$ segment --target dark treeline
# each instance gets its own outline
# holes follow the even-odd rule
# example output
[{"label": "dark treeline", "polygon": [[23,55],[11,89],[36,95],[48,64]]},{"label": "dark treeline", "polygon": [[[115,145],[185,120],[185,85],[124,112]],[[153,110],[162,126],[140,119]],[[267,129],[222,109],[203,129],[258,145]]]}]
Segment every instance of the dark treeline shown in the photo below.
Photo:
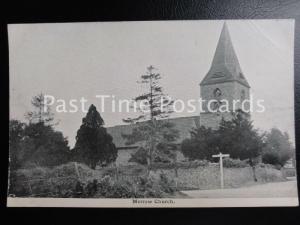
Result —
[{"label": "dark treeline", "polygon": [[[117,150],[112,138],[103,126],[104,122],[95,106],[91,105],[86,116],[82,119],[82,124],[77,132],[75,148],[69,149],[68,142],[61,132],[55,130],[55,123],[50,108],[45,106],[43,100],[44,96],[41,94],[36,96],[32,99],[33,111],[26,113],[27,123],[11,119],[9,129],[10,165],[11,170],[39,166],[43,166],[50,167],[66,163],[70,161],[75,161],[83,163],[95,169],[96,165],[104,166],[116,161],[117,156]],[[278,129],[274,128],[269,132],[260,133],[244,115],[240,112],[234,115],[231,121],[222,120],[218,130],[202,127],[198,128],[191,131],[191,137],[183,141],[181,145],[182,154],[190,160],[200,159],[213,160],[211,156],[220,152],[225,153],[229,153],[231,158],[244,160],[248,160],[251,165],[255,165],[259,158],[264,163],[282,166],[294,155],[294,149],[289,140],[288,134],[282,132]],[[164,139],[155,146],[155,150],[164,153],[166,145],[169,149],[173,142],[175,137],[172,126],[162,128],[158,126],[160,132],[164,131],[163,138],[165,135],[165,130],[171,129],[167,134],[172,134],[172,140]],[[140,148],[138,152],[132,156],[132,161],[142,164],[147,164],[147,157],[148,153],[146,149]],[[171,162],[168,157],[156,157],[153,161],[166,162]],[[135,130],[130,137],[138,138]],[[142,127],[144,131],[148,124],[144,123]],[[169,142],[169,146],[161,143]]]},{"label": "dark treeline", "polygon": [[244,113],[240,111],[234,114],[232,120],[228,121],[222,119],[218,129],[214,130],[210,128],[201,127],[192,131],[190,139],[185,139],[182,143],[182,151],[185,156],[192,160],[197,159],[213,160],[211,155],[221,152],[230,154],[230,157],[234,159],[248,160],[249,163],[253,165],[260,161],[267,164],[282,166],[294,155],[294,149],[289,140],[289,137],[287,133],[282,133],[279,129],[274,128],[269,132],[264,132],[262,133],[253,127],[252,121],[250,121]]},{"label": "dark treeline", "polygon": [[[117,149],[113,142],[112,136],[108,134],[104,125],[104,121],[94,105],[90,106],[87,114],[82,120],[82,124],[77,132],[75,148],[70,149],[67,139],[62,132],[55,130],[56,123],[49,107],[44,102],[44,95],[40,94],[32,98],[33,110],[25,114],[25,118],[29,121],[26,123],[16,120],[10,120],[9,130],[10,162],[10,166],[11,170],[40,166],[52,167],[72,161],[84,163],[94,170],[97,165],[106,166],[116,161],[117,155]],[[243,112],[238,112],[233,115],[233,119],[230,121],[221,120],[218,130],[202,127],[192,130],[190,138],[184,140],[181,145],[181,150],[185,157],[190,160],[203,159],[213,161],[212,155],[220,152],[230,154],[230,157],[234,159],[246,160],[250,165],[254,167],[256,163],[261,161],[264,163],[276,165],[282,167],[290,158],[294,157],[294,148],[290,142],[288,134],[282,132],[276,128],[271,129],[271,131],[262,133],[253,127],[252,123]],[[142,164],[151,164],[151,162],[161,162],[170,163],[174,162],[174,149],[176,149],[175,141],[178,136],[178,131],[174,129],[174,125],[155,118],[162,114],[153,106],[153,112],[150,116],[150,120],[143,122],[128,135],[123,135],[129,144],[135,143],[141,141],[147,143],[132,155],[131,161]],[[151,95],[146,95],[139,98],[151,98]],[[160,94],[162,89],[158,86],[157,90]],[[150,75],[143,79],[151,77],[151,72]],[[159,75],[153,74],[154,77]]]},{"label": "dark treeline", "polygon": [[32,167],[41,166],[51,167],[73,161],[83,162],[95,170],[97,163],[104,165],[115,161],[117,154],[116,146],[112,143],[112,137],[108,134],[103,126],[104,122],[94,105],[91,105],[85,118],[83,118],[82,124],[77,133],[75,149],[70,149],[68,142],[61,132],[55,130],[55,125],[54,118],[49,107],[44,104],[44,95],[40,94],[32,98],[33,111],[26,113],[24,117],[28,120],[28,124],[17,120],[10,120],[9,128],[10,164],[10,169],[13,170]]}]

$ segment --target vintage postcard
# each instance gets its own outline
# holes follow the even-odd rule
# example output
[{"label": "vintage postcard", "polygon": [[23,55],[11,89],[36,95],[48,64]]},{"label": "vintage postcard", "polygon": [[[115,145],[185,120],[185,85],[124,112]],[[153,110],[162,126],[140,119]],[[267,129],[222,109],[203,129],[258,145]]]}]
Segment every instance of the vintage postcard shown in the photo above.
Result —
[{"label": "vintage postcard", "polygon": [[10,157],[8,197],[7,206],[12,207],[218,207],[298,206],[295,149],[294,100],[294,20],[223,20],[111,22],[27,24],[8,24],[9,47],[10,99],[9,153]]}]

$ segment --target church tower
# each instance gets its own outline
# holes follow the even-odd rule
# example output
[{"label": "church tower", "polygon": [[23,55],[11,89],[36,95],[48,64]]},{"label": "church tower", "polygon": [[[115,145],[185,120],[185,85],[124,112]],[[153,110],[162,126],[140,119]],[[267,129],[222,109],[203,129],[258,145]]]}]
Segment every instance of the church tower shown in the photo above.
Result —
[{"label": "church tower", "polygon": [[[222,29],[215,53],[210,69],[200,84],[200,96],[202,99],[202,111],[200,114],[200,125],[214,129],[217,128],[222,118],[229,121],[232,117],[232,113],[233,109],[242,109],[242,103],[245,100],[249,100],[250,95],[249,93],[250,87],[240,67],[230,36],[226,22],[225,22]],[[248,111],[247,105],[250,102],[246,101],[244,106]],[[227,104],[229,108],[226,108],[225,104]],[[226,100],[229,104],[225,103]]]}]

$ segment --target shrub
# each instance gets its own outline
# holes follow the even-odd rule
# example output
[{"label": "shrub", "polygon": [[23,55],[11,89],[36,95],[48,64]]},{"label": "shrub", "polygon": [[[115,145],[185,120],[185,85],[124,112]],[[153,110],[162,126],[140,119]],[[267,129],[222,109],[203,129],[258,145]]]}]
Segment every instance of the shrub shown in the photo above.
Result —
[{"label": "shrub", "polygon": [[271,166],[267,166],[263,168],[262,167],[258,167],[257,170],[257,176],[259,181],[264,182],[273,182],[284,181],[285,179],[282,172],[280,170],[274,169],[275,168]]},{"label": "shrub", "polygon": [[157,181],[157,177],[156,179],[154,175],[152,175],[148,177],[147,176],[141,177],[138,178],[137,187],[137,197],[145,197],[143,198],[150,197],[154,197],[159,198],[163,196],[163,192],[160,187],[160,186]]},{"label": "shrub", "polygon": [[54,167],[53,169],[42,167],[38,167],[27,169],[20,169],[15,171],[11,171],[10,176],[9,194],[12,194],[16,196],[45,196],[58,197],[56,196],[65,197],[70,197],[70,191],[73,192],[74,191],[78,181],[84,183],[97,177],[101,177],[101,172],[92,170],[86,165],[82,164],[67,163],[60,166]]},{"label": "shrub", "polygon": [[[109,176],[107,175],[97,181],[93,181],[93,185],[96,190],[93,190],[92,194],[88,195],[86,193],[85,197],[96,197],[115,198],[131,198],[135,196],[135,189],[132,183],[131,183],[127,181],[123,182],[117,181],[113,181],[113,179]],[[87,188],[89,185],[88,183]],[[97,185],[94,184],[97,183]]]},{"label": "shrub", "polygon": [[152,169],[156,170],[159,169],[174,169],[175,167],[178,168],[194,168],[207,166],[209,163],[209,161],[205,160],[195,160],[191,161],[184,162],[168,163],[153,163],[152,165]]},{"label": "shrub", "polygon": [[159,183],[162,191],[166,193],[174,193],[175,191],[175,185],[174,181],[171,181],[166,174],[162,173],[160,175],[160,179]]},{"label": "shrub", "polygon": [[147,155],[148,153],[144,148],[140,147],[135,153],[131,154],[131,159],[130,157],[129,162],[133,162],[138,163],[142,165],[147,165]]},{"label": "shrub", "polygon": [[170,182],[163,174],[158,181],[153,176],[145,177],[138,177],[135,182],[127,181],[114,181],[110,176],[106,176],[98,181],[94,180],[89,182],[85,187],[83,192],[85,197],[94,197],[117,198],[143,198],[152,197],[159,198],[165,196],[166,194],[170,194],[174,192],[174,189],[171,187]]},{"label": "shrub", "polygon": [[9,142],[10,148],[10,169],[14,170],[24,168],[29,168],[36,167],[37,165],[49,167],[60,165],[69,161],[71,154],[70,150],[68,146],[68,142],[61,132],[54,130],[53,126],[41,121],[33,123],[25,124],[15,120],[11,120],[9,134],[10,138]]},{"label": "shrub", "polygon": [[296,175],[296,169],[294,168],[284,168],[283,171],[284,176],[287,177],[295,177]]},{"label": "shrub", "polygon": [[263,154],[262,159],[263,163],[269,164],[276,165],[281,167],[285,165],[285,164],[290,158],[290,153],[288,152],[267,152]]},{"label": "shrub", "polygon": [[294,155],[295,151],[295,150],[290,141],[289,137],[287,133],[283,132],[276,128],[272,128],[271,131],[266,134],[265,146],[263,150],[263,162],[268,164],[284,166],[287,161]]},{"label": "shrub", "polygon": [[229,168],[243,168],[249,166],[246,160],[235,159],[229,158],[224,158],[223,161],[223,166]]},{"label": "shrub", "polygon": [[[22,197],[30,196],[33,197],[57,197],[94,198],[98,197],[107,198],[131,198],[136,197],[143,198],[152,197],[156,198],[169,195],[173,193],[175,189],[173,188],[174,184],[168,178],[165,174],[152,173],[148,176],[144,175],[137,176],[133,176],[133,173],[137,171],[142,172],[145,170],[142,166],[123,169],[119,169],[120,177],[116,176],[116,172],[115,168],[107,168],[100,171],[90,169],[89,167],[83,164],[68,163],[51,169],[39,167],[14,171],[10,175],[10,181],[9,194],[13,196]],[[125,171],[129,173],[125,180],[123,176]]]},{"label": "shrub", "polygon": [[266,152],[268,153],[264,153],[262,157],[262,162],[266,164],[269,164],[276,165],[280,164],[279,159],[279,155],[277,153],[273,152]]}]

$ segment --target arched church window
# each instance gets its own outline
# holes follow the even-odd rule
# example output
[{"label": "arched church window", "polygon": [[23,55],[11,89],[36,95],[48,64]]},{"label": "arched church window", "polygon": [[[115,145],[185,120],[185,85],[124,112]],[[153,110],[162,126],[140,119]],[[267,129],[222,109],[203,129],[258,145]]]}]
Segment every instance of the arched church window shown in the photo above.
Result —
[{"label": "arched church window", "polygon": [[213,110],[218,110],[221,105],[221,101],[220,101],[222,94],[221,90],[218,88],[216,88],[213,93],[214,97],[215,101],[216,100],[213,104]]},{"label": "arched church window", "polygon": [[215,98],[220,98],[222,94],[221,90],[218,88],[217,87],[214,91],[214,93],[213,93]]}]

